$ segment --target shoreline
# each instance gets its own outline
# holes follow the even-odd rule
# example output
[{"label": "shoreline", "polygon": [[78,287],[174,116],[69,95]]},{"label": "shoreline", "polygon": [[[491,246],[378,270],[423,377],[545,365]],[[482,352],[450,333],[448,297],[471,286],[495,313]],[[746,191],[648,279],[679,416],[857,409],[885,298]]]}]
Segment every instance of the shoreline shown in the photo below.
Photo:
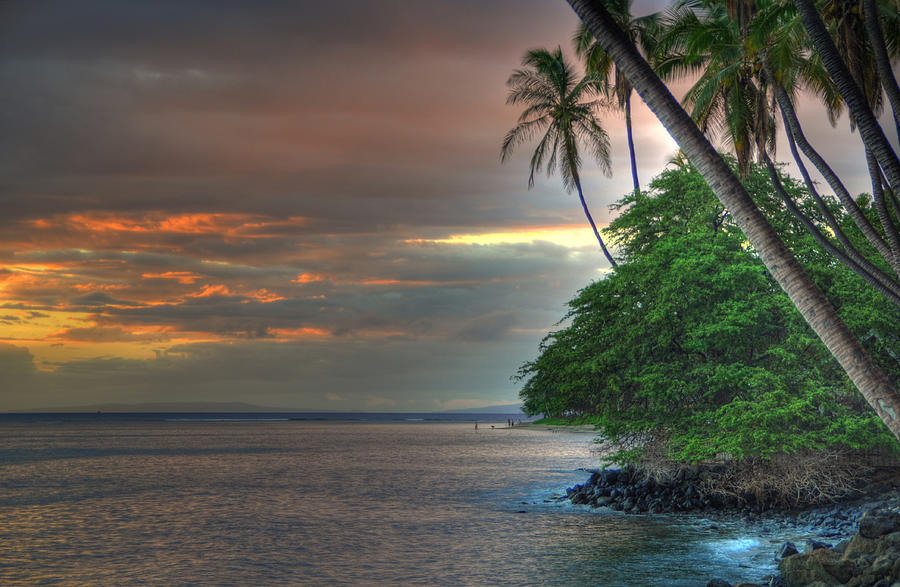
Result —
[{"label": "shoreline", "polygon": [[[648,516],[663,515],[709,523],[713,527],[720,523],[741,522],[757,528],[749,528],[746,537],[773,544],[773,560],[778,563],[779,574],[754,578],[763,581],[739,583],[740,587],[814,585],[893,585],[900,580],[900,468],[882,473],[876,483],[857,490],[856,495],[830,503],[796,508],[748,506],[737,500],[714,500],[700,498],[692,489],[697,478],[681,474],[669,483],[658,484],[641,478],[633,471],[613,469],[588,471],[592,476],[582,484],[567,488],[565,496],[555,496],[553,500],[598,509],[607,508],[625,515]],[[791,534],[804,537],[804,544],[797,545],[773,538]],[[728,582],[711,577],[707,587],[731,587]]]},{"label": "shoreline", "polygon": [[516,425],[513,429],[518,428],[534,430],[550,431],[556,433],[589,434],[599,435],[595,426],[591,424],[575,425],[542,424],[533,422],[523,422]]}]

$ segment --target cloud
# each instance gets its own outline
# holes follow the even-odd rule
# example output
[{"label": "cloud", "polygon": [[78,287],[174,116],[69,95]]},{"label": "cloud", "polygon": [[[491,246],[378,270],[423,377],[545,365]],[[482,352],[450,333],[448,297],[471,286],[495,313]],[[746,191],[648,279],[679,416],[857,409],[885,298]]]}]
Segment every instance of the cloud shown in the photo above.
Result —
[{"label": "cloud", "polygon": [[515,313],[511,312],[497,312],[470,319],[455,335],[462,340],[474,342],[497,341],[505,339],[508,335],[510,330],[516,325],[517,321]]},{"label": "cloud", "polygon": [[36,373],[33,356],[27,348],[6,343],[0,342],[0,381],[4,381],[8,383],[23,378],[29,378]]},{"label": "cloud", "polygon": [[[505,105],[507,77],[528,47],[567,45],[578,19],[566,4],[527,0],[424,2],[350,0],[340,4],[225,0],[49,1],[3,3],[0,21],[0,84],[4,89],[0,139],[0,336],[29,346],[0,347],[5,406],[70,405],[95,401],[168,401],[187,398],[327,410],[337,400],[350,409],[388,398],[406,409],[431,409],[437,402],[470,401],[505,403],[516,393],[508,378],[523,361],[533,357],[542,334],[566,313],[565,302],[607,266],[590,237],[577,196],[564,190],[558,177],[541,178],[531,191],[526,187],[530,154],[526,147],[500,167],[498,143],[520,113]],[[607,205],[631,189],[622,121],[613,115],[603,122],[613,141],[615,176],[610,180],[586,164],[583,173],[584,194],[597,220],[609,220]],[[637,101],[633,110],[641,177],[647,182],[670,154],[669,138]],[[158,359],[134,359],[153,349]]]},{"label": "cloud", "polygon": [[47,338],[72,342],[88,342],[99,343],[122,342],[163,342],[169,339],[168,334],[162,332],[140,333],[129,332],[120,327],[107,327],[94,326],[78,328],[68,328],[51,335]]}]

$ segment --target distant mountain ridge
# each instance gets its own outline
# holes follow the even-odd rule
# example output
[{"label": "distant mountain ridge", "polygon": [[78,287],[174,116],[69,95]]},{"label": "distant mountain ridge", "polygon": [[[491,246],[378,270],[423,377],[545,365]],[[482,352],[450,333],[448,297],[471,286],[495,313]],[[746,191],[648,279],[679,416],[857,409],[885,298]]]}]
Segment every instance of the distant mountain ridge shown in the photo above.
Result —
[{"label": "distant mountain ridge", "polygon": [[504,405],[486,406],[484,407],[463,409],[451,410],[446,410],[436,413],[468,413],[491,414],[504,414],[523,415],[522,404],[506,404]]},{"label": "distant mountain ridge", "polygon": [[15,410],[16,413],[55,413],[108,412],[183,413],[193,413],[272,412],[295,412],[299,410],[262,406],[241,402],[148,402],[131,404],[117,403],[54,407],[25,410]]},{"label": "distant mountain ridge", "polygon": [[[359,410],[317,410],[264,406],[240,402],[147,402],[134,404],[116,403],[57,407],[23,410],[13,410],[12,413],[87,413],[96,412],[121,413],[299,413],[366,412]],[[418,413],[434,413],[449,414],[453,413],[472,414],[508,414],[519,415],[523,414],[520,403],[434,412],[414,412]]]}]

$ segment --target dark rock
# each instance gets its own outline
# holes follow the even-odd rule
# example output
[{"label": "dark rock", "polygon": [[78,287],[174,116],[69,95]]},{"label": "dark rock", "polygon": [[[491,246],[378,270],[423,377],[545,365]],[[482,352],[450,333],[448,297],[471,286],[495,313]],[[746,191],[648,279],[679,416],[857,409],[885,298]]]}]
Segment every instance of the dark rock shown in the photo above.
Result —
[{"label": "dark rock", "polygon": [[827,549],[821,549],[808,553],[800,554],[783,558],[778,565],[781,575],[787,587],[794,587],[805,586],[819,582],[825,585],[830,585],[847,583],[854,575],[856,568],[854,561],[842,558],[839,554]]},{"label": "dark rock", "polygon": [[866,538],[875,538],[898,531],[900,531],[900,515],[896,512],[879,508],[875,508],[866,512],[859,521],[859,534]]},{"label": "dark rock", "polygon": [[804,552],[808,553],[820,549],[831,549],[831,544],[826,543],[811,539],[806,541]]},{"label": "dark rock", "polygon": [[779,548],[777,552],[777,558],[780,559],[799,554],[799,552],[795,545],[791,542],[784,542]]},{"label": "dark rock", "polygon": [[869,570],[871,573],[878,577],[887,577],[890,573],[894,563],[896,556],[893,556],[889,555],[884,555],[876,559],[872,564]]},{"label": "dark rock", "polygon": [[723,580],[719,579],[711,579],[706,585],[706,587],[731,587],[731,584]]},{"label": "dark rock", "polygon": [[831,549],[841,554],[844,554],[851,540],[847,539],[840,542]]},{"label": "dark rock", "polygon": [[881,547],[878,540],[866,538],[860,535],[857,535],[852,537],[845,549],[844,556],[849,559],[855,559],[859,558],[863,555],[872,555],[879,551]]}]

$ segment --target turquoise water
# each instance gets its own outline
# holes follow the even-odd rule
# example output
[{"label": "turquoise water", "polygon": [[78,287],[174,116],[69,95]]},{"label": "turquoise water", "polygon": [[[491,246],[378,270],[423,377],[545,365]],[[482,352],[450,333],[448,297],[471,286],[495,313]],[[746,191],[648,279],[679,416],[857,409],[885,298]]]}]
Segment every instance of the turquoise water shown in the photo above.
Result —
[{"label": "turquoise water", "polygon": [[89,421],[0,422],[0,584],[281,584],[419,584],[698,585],[715,576],[731,581],[756,580],[773,571],[772,553],[781,537],[753,538],[756,527],[663,516],[630,516],[544,500],[588,476],[578,468],[595,466],[590,435],[490,427],[482,422],[476,432],[473,423],[272,421],[262,422]]}]

